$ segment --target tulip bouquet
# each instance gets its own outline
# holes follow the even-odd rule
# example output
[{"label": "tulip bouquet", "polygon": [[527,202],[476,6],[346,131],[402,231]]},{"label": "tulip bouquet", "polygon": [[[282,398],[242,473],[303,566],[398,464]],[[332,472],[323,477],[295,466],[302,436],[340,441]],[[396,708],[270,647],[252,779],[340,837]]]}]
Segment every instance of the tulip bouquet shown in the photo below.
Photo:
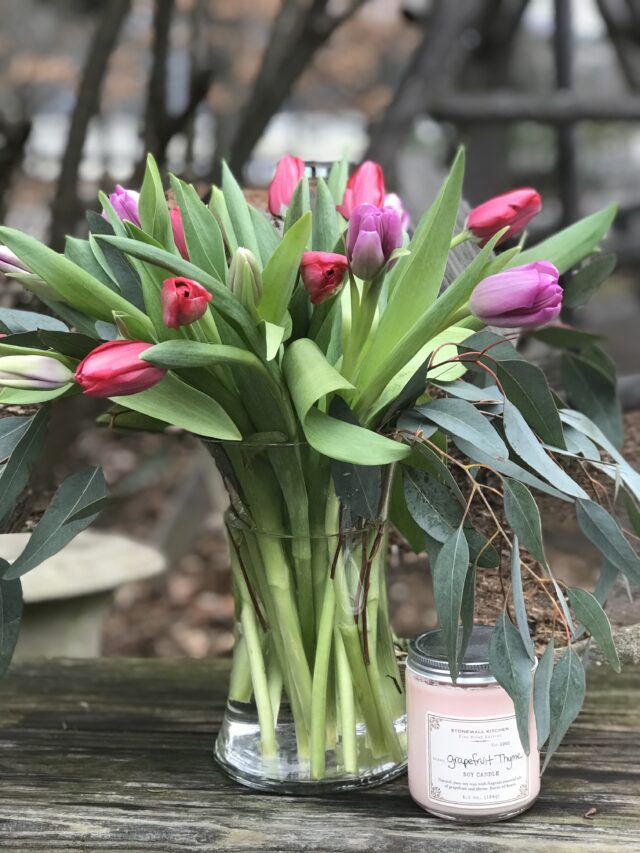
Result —
[{"label": "tulip bouquet", "polygon": [[[614,207],[599,211],[532,248],[524,248],[523,228],[542,206],[536,190],[520,189],[479,205],[458,228],[465,154],[460,151],[438,196],[409,236],[409,220],[398,197],[387,194],[378,164],[365,162],[349,177],[344,161],[310,184],[302,161],[289,156],[280,161],[268,194],[268,212],[251,207],[228,168],[205,204],[192,187],[171,176],[171,202],[151,158],[140,193],[118,187],[88,219],[88,239],[69,238],[63,256],[11,228],[1,228],[3,270],[37,295],[57,316],[0,309],[0,405],[37,405],[37,413],[0,420],[0,517],[7,518],[43,442],[50,401],[81,393],[111,401],[100,421],[115,429],[182,430],[197,436],[209,449],[231,494],[226,524],[237,605],[237,629],[229,707],[215,752],[232,776],[257,787],[299,790],[322,784],[344,787],[380,781],[402,770],[405,754],[403,688],[397,661],[402,651],[389,626],[384,568],[389,523],[431,561],[436,606],[455,676],[473,623],[475,572],[500,568],[502,553],[509,556],[491,649],[492,671],[513,699],[525,750],[548,744],[549,757],[580,707],[584,690],[584,669],[571,644],[587,630],[619,666],[602,604],[618,572],[637,582],[640,562],[614,515],[617,501],[624,500],[634,525],[640,516],[640,478],[621,457],[611,366],[593,336],[557,322],[562,303],[578,307],[612,269],[608,258],[596,251],[614,216]],[[20,577],[87,525],[109,501],[100,472],[91,468],[64,481],[21,556],[0,569],[0,663],[11,656],[20,614]],[[604,572],[594,593],[558,582],[545,556],[535,492],[574,507],[581,530],[604,553]],[[531,682],[535,654],[527,617],[522,576],[542,590],[557,618],[559,657],[550,643]],[[540,368],[526,360],[516,346],[521,331],[563,351],[562,388],[552,392]],[[527,720],[533,690],[539,743],[529,745]],[[496,254],[505,240],[520,235],[520,242]],[[474,246],[460,265],[459,244]],[[449,275],[452,256],[461,272]]]}]

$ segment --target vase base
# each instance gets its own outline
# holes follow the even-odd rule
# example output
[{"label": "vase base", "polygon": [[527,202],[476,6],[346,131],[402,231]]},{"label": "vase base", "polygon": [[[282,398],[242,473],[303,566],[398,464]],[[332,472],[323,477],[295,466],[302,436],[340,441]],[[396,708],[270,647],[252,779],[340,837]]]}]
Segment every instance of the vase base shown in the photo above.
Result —
[{"label": "vase base", "polygon": [[[299,757],[293,721],[286,708],[281,710],[276,728],[277,753],[272,757],[262,757],[260,731],[254,705],[229,701],[214,750],[215,760],[231,778],[245,786],[258,791],[297,796],[310,796],[365,788],[380,785],[401,775],[406,771],[406,760],[396,761],[387,756],[374,757],[369,749],[365,726],[358,726],[357,733],[359,767],[356,773],[347,773],[341,763],[341,744],[339,738],[335,747],[327,750],[325,771],[323,778],[313,778],[309,760]],[[403,714],[394,725],[397,737],[403,745],[406,741],[406,718]]]}]

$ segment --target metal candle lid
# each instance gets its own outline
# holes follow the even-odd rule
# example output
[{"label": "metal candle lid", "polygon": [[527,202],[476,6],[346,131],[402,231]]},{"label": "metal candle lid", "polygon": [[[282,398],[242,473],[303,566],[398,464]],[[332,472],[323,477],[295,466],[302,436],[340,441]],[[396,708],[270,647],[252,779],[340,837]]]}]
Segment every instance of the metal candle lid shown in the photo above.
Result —
[{"label": "metal candle lid", "polygon": [[[435,681],[440,681],[451,684],[452,680],[448,664],[443,632],[439,628],[418,636],[410,642],[407,665],[411,671]],[[475,685],[497,683],[489,669],[489,643],[493,628],[477,625],[473,629],[464,658],[460,663],[460,669],[457,682],[467,685]],[[459,644],[462,637],[462,629],[459,628]]]}]

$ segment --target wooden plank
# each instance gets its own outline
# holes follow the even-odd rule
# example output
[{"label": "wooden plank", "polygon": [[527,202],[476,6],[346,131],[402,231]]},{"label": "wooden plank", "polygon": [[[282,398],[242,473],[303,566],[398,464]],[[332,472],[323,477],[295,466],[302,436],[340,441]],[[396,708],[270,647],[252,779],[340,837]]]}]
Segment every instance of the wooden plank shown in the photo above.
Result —
[{"label": "wooden plank", "polygon": [[[257,795],[229,781],[212,761],[212,745],[224,706],[228,665],[216,661],[102,659],[95,661],[54,661],[17,665],[0,685],[0,849],[15,851],[192,851],[242,852],[273,851],[415,853],[439,849],[452,853],[474,853],[478,851],[591,851],[638,850],[640,834],[640,704],[638,700],[638,667],[626,667],[621,676],[613,676],[603,666],[592,666],[587,705],[544,777],[542,796],[529,812],[508,823],[479,826],[452,824],[428,816],[410,800],[404,778],[377,789],[322,798],[298,798]],[[591,806],[598,808],[593,820],[582,817]]]}]

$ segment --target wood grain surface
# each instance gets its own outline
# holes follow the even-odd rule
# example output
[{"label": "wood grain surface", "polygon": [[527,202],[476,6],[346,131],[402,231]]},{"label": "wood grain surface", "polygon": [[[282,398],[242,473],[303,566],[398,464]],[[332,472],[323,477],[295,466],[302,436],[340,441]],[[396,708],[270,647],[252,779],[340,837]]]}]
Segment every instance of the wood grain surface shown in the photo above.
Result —
[{"label": "wood grain surface", "polygon": [[620,677],[597,665],[590,669],[588,701],[545,775],[541,797],[529,812],[507,823],[473,826],[447,823],[427,815],[409,799],[405,777],[377,789],[328,797],[300,798],[257,795],[227,779],[212,760],[212,746],[224,705],[229,666],[221,661],[102,659],[91,661],[53,661],[16,665],[0,686],[0,849],[14,851],[156,851],[205,851],[255,853],[259,851],[422,853],[433,850],[448,853],[487,851],[640,851],[640,666],[627,666]]}]

